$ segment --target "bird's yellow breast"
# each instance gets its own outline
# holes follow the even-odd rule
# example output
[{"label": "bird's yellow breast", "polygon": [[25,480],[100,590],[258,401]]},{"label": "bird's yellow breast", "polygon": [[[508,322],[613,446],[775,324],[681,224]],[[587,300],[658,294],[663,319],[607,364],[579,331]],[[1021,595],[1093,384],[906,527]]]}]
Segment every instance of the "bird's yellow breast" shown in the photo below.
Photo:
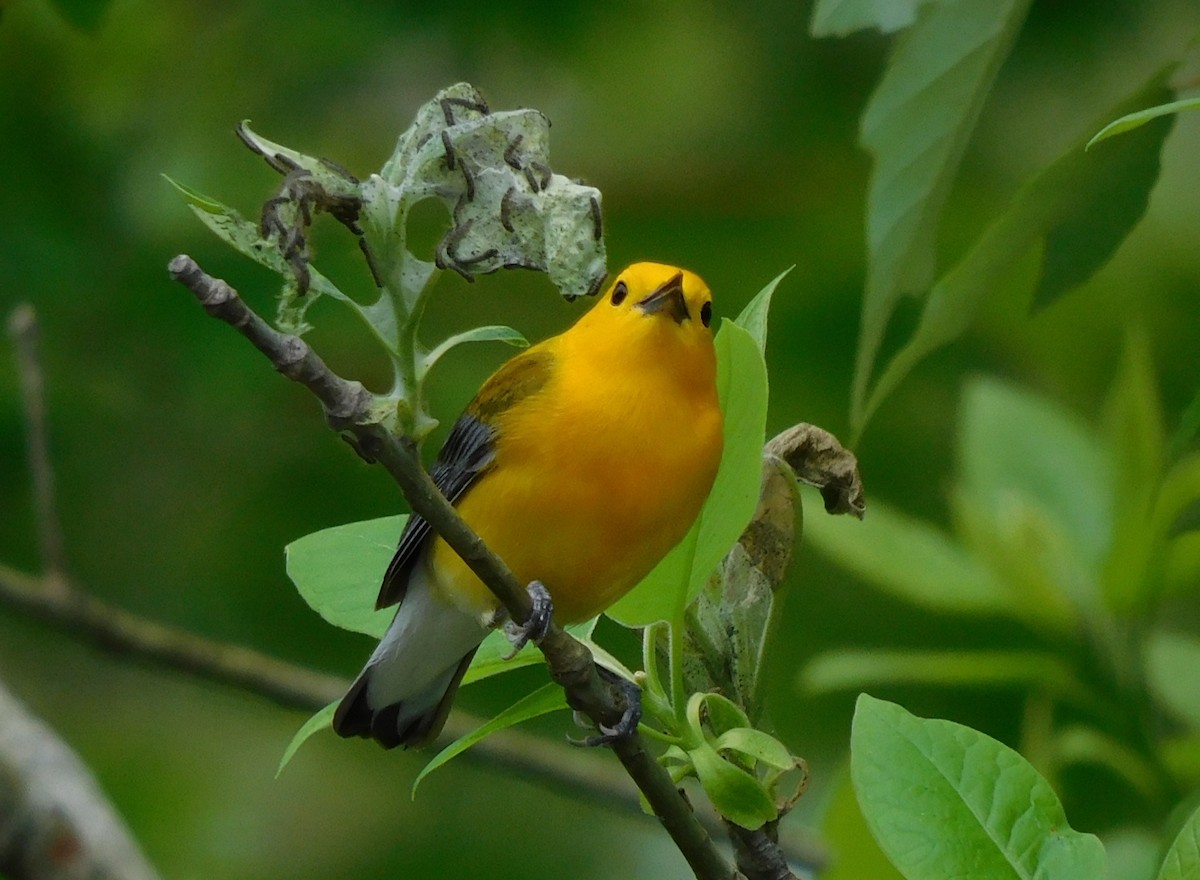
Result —
[{"label": "bird's yellow breast", "polygon": [[[590,618],[632,588],[688,531],[711,488],[722,452],[722,420],[715,389],[715,353],[706,326],[700,339],[684,338],[680,326],[667,319],[628,324],[636,333],[595,324],[616,319],[603,312],[589,325],[587,315],[573,329],[530,350],[545,355],[549,374],[536,391],[488,419],[494,431],[495,461],[457,504],[460,514],[523,581],[542,580],[554,599],[556,619],[565,624]],[[497,601],[451,549],[437,539],[428,560],[444,599],[479,614],[494,610]]]}]

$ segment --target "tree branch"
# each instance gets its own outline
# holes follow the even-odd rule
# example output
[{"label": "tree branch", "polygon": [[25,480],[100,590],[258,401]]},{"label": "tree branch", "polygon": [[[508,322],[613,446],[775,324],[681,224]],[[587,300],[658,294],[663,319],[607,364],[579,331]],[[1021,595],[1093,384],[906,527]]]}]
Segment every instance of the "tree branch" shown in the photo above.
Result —
[{"label": "tree branch", "polygon": [[[229,284],[205,274],[191,258],[181,254],[170,261],[170,275],[190,290],[209,314],[231,325],[260,350],[283,375],[306,386],[322,403],[329,426],[349,436],[364,459],[381,463],[397,482],[414,512],[423,517],[494,593],[514,620],[527,621],[531,610],[530,597],[505,565],[463,521],[423,469],[414,443],[396,438],[371,413],[372,396],[358,383],[336,376],[301,338],[275,331],[245,304]],[[610,745],[700,880],[728,880],[739,876],[722,855],[664,769],[647,752],[637,733]],[[554,680],[563,687],[569,704],[602,725],[614,726],[626,709],[621,691],[601,677],[588,649],[554,624],[539,644]]]},{"label": "tree branch", "polygon": [[53,589],[64,579],[66,570],[64,549],[54,487],[54,474],[49,455],[43,375],[37,349],[38,330],[35,310],[27,303],[22,303],[9,316],[8,330],[14,344],[25,418],[29,467],[33,479],[34,501],[42,561],[48,587]]},{"label": "tree branch", "polygon": [[157,880],[157,876],[95,780],[76,754],[0,684],[0,873],[15,880],[70,880],[85,877],[101,880]]}]

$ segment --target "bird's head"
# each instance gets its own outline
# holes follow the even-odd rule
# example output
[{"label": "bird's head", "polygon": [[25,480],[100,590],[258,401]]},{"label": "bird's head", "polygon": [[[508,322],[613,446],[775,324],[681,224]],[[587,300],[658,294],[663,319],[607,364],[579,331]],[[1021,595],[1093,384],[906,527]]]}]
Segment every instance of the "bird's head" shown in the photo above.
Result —
[{"label": "bird's head", "polygon": [[576,324],[576,332],[599,347],[616,349],[635,357],[638,350],[658,356],[681,356],[688,360],[697,359],[705,365],[713,363],[714,355],[711,328],[713,309],[711,292],[703,280],[693,272],[673,266],[649,262],[639,262],[629,266],[618,275],[590,311]]}]

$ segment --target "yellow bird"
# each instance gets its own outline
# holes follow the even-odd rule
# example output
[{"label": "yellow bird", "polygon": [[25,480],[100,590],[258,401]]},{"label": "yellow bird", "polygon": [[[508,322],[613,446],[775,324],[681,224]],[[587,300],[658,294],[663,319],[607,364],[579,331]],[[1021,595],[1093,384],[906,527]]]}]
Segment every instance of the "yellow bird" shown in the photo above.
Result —
[{"label": "yellow bird", "polygon": [[[723,449],[723,422],[716,391],[711,292],[698,275],[672,266],[643,262],[625,269],[595,305],[571,329],[526,350],[498,368],[453,427],[430,476],[463,517],[523,582],[541,581],[552,598],[555,618],[560,624],[583,621],[602,611],[635,586],[687,532],[711,489]],[[332,725],[340,735],[373,738],[385,747],[425,745],[440,733],[459,683],[499,606],[494,596],[418,515],[411,516],[383,581],[376,607],[401,603],[391,626],[338,707]]]}]

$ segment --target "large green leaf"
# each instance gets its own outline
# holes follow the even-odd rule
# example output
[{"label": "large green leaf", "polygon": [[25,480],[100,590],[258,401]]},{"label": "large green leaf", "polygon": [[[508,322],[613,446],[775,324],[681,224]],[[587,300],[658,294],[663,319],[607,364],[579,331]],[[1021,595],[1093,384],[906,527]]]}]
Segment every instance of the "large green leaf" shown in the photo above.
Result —
[{"label": "large green leaf", "polygon": [[341,525],[315,532],[290,543],[285,549],[287,573],[306,602],[328,622],[336,626],[379,638],[383,635],[395,614],[394,608],[376,611],[374,605],[383,576],[396,548],[406,517],[399,515]]},{"label": "large green leaf", "polygon": [[[1032,249],[1045,239],[1044,261],[1051,268],[1040,283],[1038,302],[1043,305],[1100,268],[1138,220],[1157,174],[1158,156],[1170,122],[1164,121],[1111,144],[1112,149],[1084,152],[1081,142],[1072,145],[1057,160],[1026,182],[1002,215],[996,219],[954,267],[942,275],[930,291],[913,337],[894,355],[880,375],[864,405],[854,404],[855,424],[861,428],[882,401],[925,356],[960,335],[971,323],[981,303]],[[1121,105],[1141,104],[1162,93],[1163,73],[1157,75],[1131,99]],[[864,341],[872,341],[870,353],[872,359],[883,329],[872,327],[873,337],[866,336],[868,315],[864,312]],[[855,378],[864,393],[868,377],[861,368]],[[1094,217],[1080,211],[1080,205],[1088,205],[1095,215],[1096,230],[1089,229]],[[1104,201],[1115,198],[1123,200],[1119,208]],[[860,347],[860,362],[866,357]]]},{"label": "large green leaf", "polygon": [[987,878],[991,880],[1095,880],[1105,875],[1105,849],[1095,836],[1072,831],[1054,790],[1020,754],[978,731],[948,721],[919,719],[899,706],[864,695],[859,698],[853,722],[851,742],[852,777],[862,811],[873,836],[907,880],[943,880],[948,877]]},{"label": "large green leaf", "polygon": [[644,626],[659,620],[677,620],[743,531],[756,509],[760,478],[768,393],[766,368],[761,351],[750,333],[726,319],[716,337],[718,391],[724,416],[724,452],[712,490],[695,523],[684,538],[634,590],[605,612],[615,620],[628,627]]},{"label": "large green leaf", "polygon": [[925,289],[933,279],[940,216],[961,159],[993,81],[1025,18],[1030,0],[994,0],[988,3],[974,2],[943,3],[932,8],[901,36],[887,68],[862,117],[860,141],[875,160],[867,206],[868,269],[852,398],[852,416],[856,426],[865,423],[863,408],[879,349],[897,302],[904,294]]},{"label": "large green leaf", "polygon": [[763,287],[743,309],[734,322],[748,332],[754,339],[765,357],[769,311],[773,295],[778,285],[795,267],[794,265],[783,271]]},{"label": "large green leaf", "polygon": [[901,880],[902,876],[883,853],[869,831],[856,798],[847,765],[838,771],[833,781],[833,793],[825,815],[822,831],[831,853],[830,864],[820,874],[821,880]]},{"label": "large green leaf", "polygon": [[1167,852],[1156,880],[1200,880],[1200,807],[1190,815],[1180,830]]}]

